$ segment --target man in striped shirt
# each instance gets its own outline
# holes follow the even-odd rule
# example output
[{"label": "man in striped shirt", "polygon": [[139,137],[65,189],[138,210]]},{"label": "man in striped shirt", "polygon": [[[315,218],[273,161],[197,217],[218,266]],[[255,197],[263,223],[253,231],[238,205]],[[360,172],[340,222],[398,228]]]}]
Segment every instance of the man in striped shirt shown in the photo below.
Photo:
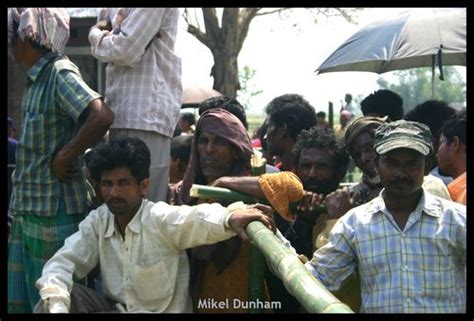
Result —
[{"label": "man in striped shirt", "polygon": [[147,196],[148,199],[155,202],[166,200],[169,176],[171,138],[178,122],[182,96],[181,71],[181,59],[174,54],[179,14],[179,8],[104,8],[99,15],[97,24],[91,28],[89,35],[92,55],[102,62],[108,63],[106,70],[106,86],[105,93],[106,103],[112,108],[116,117],[109,134],[110,138],[121,135],[138,137],[146,143],[151,152],[150,185]]},{"label": "man in striped shirt", "polygon": [[83,81],[78,68],[63,55],[64,49],[69,37],[69,17],[63,8],[8,8],[8,42],[14,62],[27,67],[27,80],[21,104],[22,124],[16,152],[16,168],[12,177],[13,187],[11,203],[11,210],[14,216],[9,243],[8,274],[8,312],[30,312],[40,297],[34,283],[40,277],[44,263],[62,246],[65,239],[76,231],[79,223],[84,217],[87,209],[86,186],[81,172],[82,160],[82,153],[101,139],[113,121],[114,116],[111,110],[103,102],[100,95],[94,91]]},{"label": "man in striped shirt", "polygon": [[339,219],[332,230],[327,244],[315,252],[312,260],[305,265],[330,291],[337,290],[347,278],[358,270],[360,277],[362,302],[361,313],[466,313],[466,207],[462,205],[437,197],[425,191],[422,186],[424,175],[428,173],[427,159],[433,151],[430,129],[421,123],[401,120],[381,125],[375,132],[376,167],[384,188],[376,198],[367,203],[352,209]]}]

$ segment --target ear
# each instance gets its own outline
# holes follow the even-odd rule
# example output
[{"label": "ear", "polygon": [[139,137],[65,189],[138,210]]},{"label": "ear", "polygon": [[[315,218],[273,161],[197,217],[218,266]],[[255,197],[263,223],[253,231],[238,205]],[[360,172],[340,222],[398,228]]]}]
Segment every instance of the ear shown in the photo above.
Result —
[{"label": "ear", "polygon": [[451,144],[455,152],[456,152],[460,149],[461,145],[461,144],[460,140],[458,136],[454,136],[452,140]]},{"label": "ear", "polygon": [[149,178],[145,178],[139,183],[142,195],[143,196],[145,196],[147,194],[150,180]]}]

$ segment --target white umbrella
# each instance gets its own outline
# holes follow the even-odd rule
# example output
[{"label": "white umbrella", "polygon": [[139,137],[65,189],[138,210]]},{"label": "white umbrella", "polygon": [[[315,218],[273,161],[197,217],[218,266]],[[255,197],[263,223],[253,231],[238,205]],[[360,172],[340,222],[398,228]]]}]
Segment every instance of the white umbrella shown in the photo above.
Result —
[{"label": "white umbrella", "polygon": [[431,66],[433,74],[432,83],[432,93],[434,97],[434,73],[436,64],[440,69],[440,79],[443,80],[442,65],[466,65],[466,8],[424,8],[406,11],[391,19],[385,19],[370,24],[364,27],[348,39],[337,49],[316,69],[317,73],[341,71],[363,71],[381,73],[396,70]]}]

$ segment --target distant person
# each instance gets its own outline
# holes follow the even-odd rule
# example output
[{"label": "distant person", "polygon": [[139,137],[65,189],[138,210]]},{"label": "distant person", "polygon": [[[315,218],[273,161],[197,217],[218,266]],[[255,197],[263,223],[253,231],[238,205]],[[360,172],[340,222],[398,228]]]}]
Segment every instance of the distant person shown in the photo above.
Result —
[{"label": "distant person", "polygon": [[99,60],[107,64],[105,99],[117,116],[110,132],[110,138],[121,135],[138,137],[146,143],[151,152],[150,186],[147,197],[153,201],[166,200],[169,175],[171,139],[179,119],[183,91],[181,82],[182,72],[181,60],[175,53],[174,49],[178,28],[179,8],[105,8],[100,11],[97,23],[91,28],[88,36],[92,55]]},{"label": "distant person", "polygon": [[[418,105],[407,113],[404,120],[416,121],[427,125],[430,129],[432,136],[432,142],[435,150],[439,149],[440,131],[443,123],[453,115],[455,114],[456,110],[443,101],[433,100],[428,100],[423,103]],[[442,179],[446,186],[453,181],[453,178],[439,168],[435,153],[432,157],[430,166],[431,174]]]},{"label": "distant person", "polygon": [[265,137],[265,143],[268,150],[268,154],[272,157],[279,157],[279,162],[274,166],[283,171],[291,171],[296,172],[297,165],[292,150],[298,135],[303,129],[308,129],[315,125],[317,121],[316,114],[313,106],[300,95],[296,94],[285,94],[275,98],[264,108],[267,115],[265,122],[267,125],[267,129]]},{"label": "distant person", "polygon": [[305,264],[308,269],[330,291],[337,290],[353,273],[359,273],[361,293],[361,313],[466,313],[466,206],[440,198],[426,192],[422,186],[429,154],[433,152],[429,127],[419,123],[400,120],[379,126],[375,133],[376,168],[384,187],[379,196],[367,203],[352,209],[339,219],[331,231],[328,243],[314,253],[312,260]]},{"label": "distant person", "polygon": [[87,195],[82,170],[82,156],[85,150],[100,141],[114,120],[114,114],[106,104],[102,101],[102,97],[85,83],[77,66],[63,54],[69,37],[69,16],[64,8],[8,8],[8,42],[14,62],[25,66],[27,80],[21,102],[22,124],[16,151],[16,166],[12,179],[13,187],[10,206],[13,217],[8,253],[8,313],[30,313],[39,299],[39,294],[33,283],[40,277],[44,263],[62,246],[65,239],[76,231],[79,223],[87,213]]},{"label": "distant person", "polygon": [[193,134],[195,130],[195,119],[194,114],[190,113],[182,113],[179,120],[179,126],[181,130],[181,135],[193,135]]},{"label": "distant person", "polygon": [[344,111],[344,110],[349,112],[351,115],[351,117],[355,117],[359,112],[359,108],[358,107],[353,100],[353,98],[351,94],[347,93],[348,94],[345,94],[344,102],[345,100],[345,105],[343,105],[340,112]]},{"label": "distant person", "polygon": [[173,138],[171,142],[171,154],[170,177],[170,183],[173,184],[178,182],[182,180],[184,176],[189,159],[191,150],[191,146],[193,138],[193,135],[180,135]]},{"label": "distant person", "polygon": [[399,95],[392,91],[384,89],[378,90],[364,98],[361,103],[361,109],[364,116],[384,117],[387,116],[389,117],[388,121],[394,121],[398,120],[403,119],[404,114],[403,103],[403,99]]},{"label": "distant person", "polygon": [[451,197],[454,201],[466,205],[467,196],[466,175],[467,171],[466,146],[466,111],[465,109],[453,115],[453,116],[444,123],[440,130],[440,136],[437,157],[438,163],[441,170],[454,179],[448,186]]},{"label": "distant person", "polygon": [[353,116],[352,115],[349,111],[345,110],[344,110],[340,112],[340,117],[339,121],[340,123],[334,126],[334,131],[336,138],[338,141],[342,141],[344,138],[345,133],[349,123],[351,120]]},{"label": "distant person", "polygon": [[319,127],[326,128],[330,127],[329,126],[328,122],[326,120],[326,113],[323,111],[321,111],[316,113],[317,121],[316,125]]}]

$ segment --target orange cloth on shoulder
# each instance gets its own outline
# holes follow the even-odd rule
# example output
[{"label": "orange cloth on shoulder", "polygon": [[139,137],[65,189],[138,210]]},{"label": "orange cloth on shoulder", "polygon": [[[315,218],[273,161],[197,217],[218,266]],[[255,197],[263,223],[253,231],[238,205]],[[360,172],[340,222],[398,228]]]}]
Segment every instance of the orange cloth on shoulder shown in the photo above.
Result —
[{"label": "orange cloth on shoulder", "polygon": [[288,171],[283,171],[283,172],[264,174],[259,177],[258,182],[266,198],[274,209],[285,219],[292,222],[295,218],[290,209],[289,203],[298,201],[302,199],[304,194],[303,184],[296,174]]}]

